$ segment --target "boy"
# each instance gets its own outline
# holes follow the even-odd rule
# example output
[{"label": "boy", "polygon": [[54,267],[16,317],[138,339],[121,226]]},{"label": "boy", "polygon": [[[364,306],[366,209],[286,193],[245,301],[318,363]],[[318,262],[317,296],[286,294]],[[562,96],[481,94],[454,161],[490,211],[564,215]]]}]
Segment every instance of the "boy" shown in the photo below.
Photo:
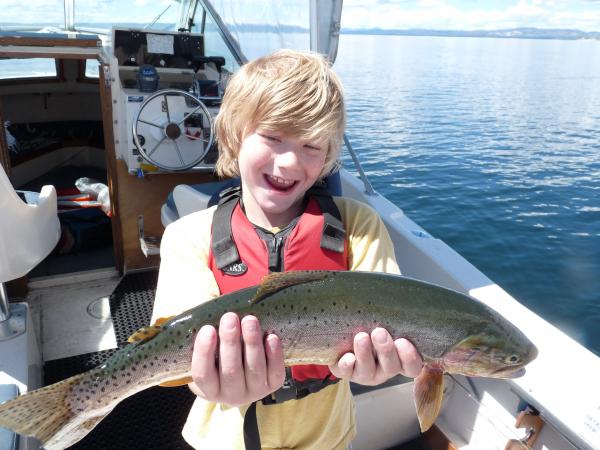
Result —
[{"label": "boy", "polygon": [[[241,189],[223,197],[219,205],[184,217],[166,228],[161,247],[161,265],[153,318],[171,316],[224,293],[259,283],[262,277],[272,271],[315,269],[372,271],[398,273],[390,238],[379,216],[367,206],[348,199],[334,198],[312,186],[336,167],[345,127],[345,112],[341,84],[325,60],[319,55],[283,50],[246,64],[230,81],[215,125],[220,149],[217,171],[221,176],[240,176]],[[354,352],[343,355],[337,364],[326,366],[295,366],[285,371],[280,340],[274,333],[264,337],[257,319],[228,313],[222,316],[218,331],[207,325],[197,333],[192,359],[192,391],[198,396],[183,431],[184,438],[196,449],[288,448],[303,449],[346,449],[355,435],[354,406],[348,381],[376,385],[399,373],[414,377],[420,372],[421,360],[414,346],[404,339],[395,341],[381,328],[355,336]],[[280,389],[286,379],[286,389]]]}]

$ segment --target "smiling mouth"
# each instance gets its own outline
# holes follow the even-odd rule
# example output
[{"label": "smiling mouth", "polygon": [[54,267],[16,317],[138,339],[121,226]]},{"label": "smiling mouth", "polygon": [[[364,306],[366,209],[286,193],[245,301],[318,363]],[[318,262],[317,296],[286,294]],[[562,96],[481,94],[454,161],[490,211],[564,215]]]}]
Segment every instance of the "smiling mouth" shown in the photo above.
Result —
[{"label": "smiling mouth", "polygon": [[279,191],[287,191],[291,189],[296,185],[297,181],[293,180],[288,180],[278,177],[270,175],[264,175],[265,179],[270,186],[275,189]]}]

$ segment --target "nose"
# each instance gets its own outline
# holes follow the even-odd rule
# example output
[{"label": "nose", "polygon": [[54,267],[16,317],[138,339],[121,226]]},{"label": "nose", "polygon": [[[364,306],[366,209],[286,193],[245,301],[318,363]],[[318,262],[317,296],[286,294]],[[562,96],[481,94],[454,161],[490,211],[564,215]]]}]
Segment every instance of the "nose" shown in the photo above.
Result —
[{"label": "nose", "polygon": [[298,165],[298,158],[295,149],[290,145],[286,145],[278,151],[275,157],[275,164],[280,167],[292,167]]}]

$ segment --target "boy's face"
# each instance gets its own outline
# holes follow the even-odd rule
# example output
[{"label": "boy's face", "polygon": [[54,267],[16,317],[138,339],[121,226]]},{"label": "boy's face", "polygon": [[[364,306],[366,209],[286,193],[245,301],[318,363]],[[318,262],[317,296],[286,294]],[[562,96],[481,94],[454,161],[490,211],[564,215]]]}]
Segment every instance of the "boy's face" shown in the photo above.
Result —
[{"label": "boy's face", "polygon": [[324,166],[327,153],[327,140],[307,141],[290,136],[280,132],[258,130],[246,136],[242,143],[238,157],[238,161],[241,179],[244,206],[247,217],[255,224],[265,228],[282,227],[286,225],[300,213],[305,192],[316,182]]}]

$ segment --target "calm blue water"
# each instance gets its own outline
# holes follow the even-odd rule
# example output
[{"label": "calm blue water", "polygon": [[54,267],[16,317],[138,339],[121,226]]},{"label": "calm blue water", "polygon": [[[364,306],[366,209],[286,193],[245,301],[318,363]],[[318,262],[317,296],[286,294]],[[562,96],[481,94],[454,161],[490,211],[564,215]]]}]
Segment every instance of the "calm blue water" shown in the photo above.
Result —
[{"label": "calm blue water", "polygon": [[524,304],[600,355],[600,41],[557,41],[463,38],[342,35],[336,67],[345,85],[349,115],[348,134],[375,188],[403,209],[415,221],[448,244]]}]

